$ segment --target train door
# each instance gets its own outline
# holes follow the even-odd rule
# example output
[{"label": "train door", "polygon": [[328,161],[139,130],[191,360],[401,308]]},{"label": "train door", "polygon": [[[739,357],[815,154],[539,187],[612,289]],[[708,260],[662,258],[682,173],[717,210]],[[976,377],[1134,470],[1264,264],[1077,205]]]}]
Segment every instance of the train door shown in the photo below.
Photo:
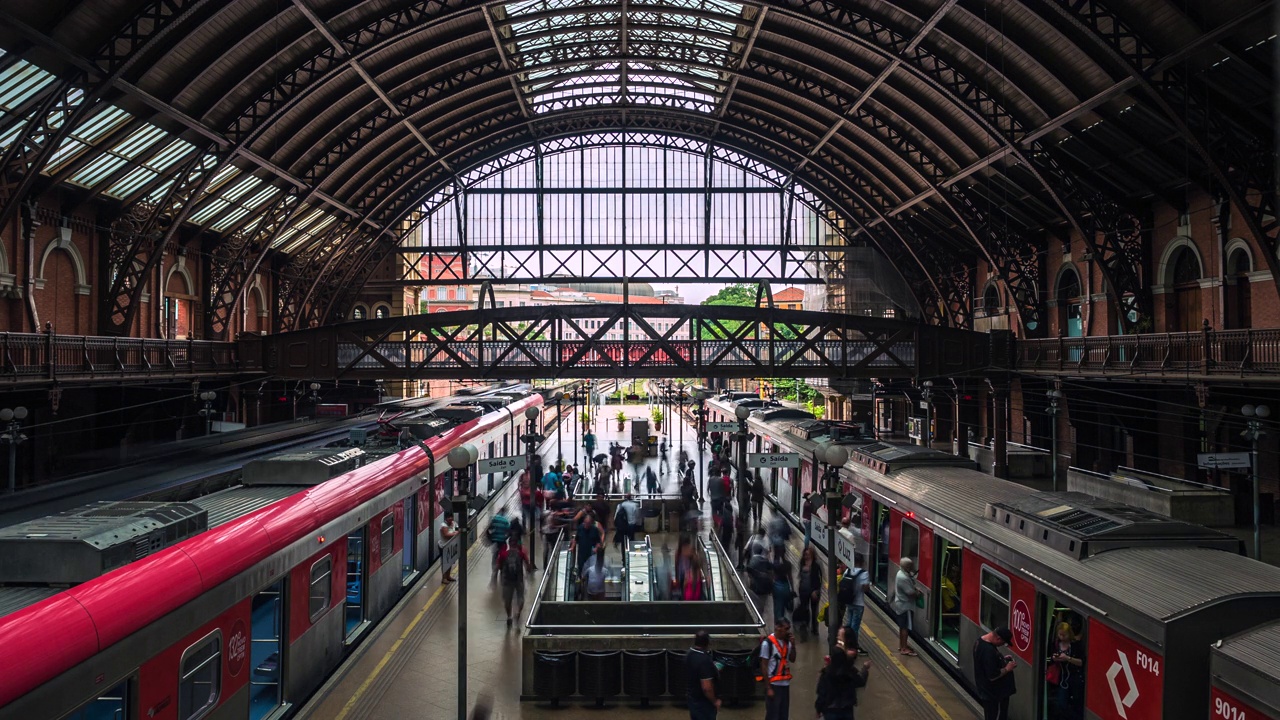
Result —
[{"label": "train door", "polygon": [[[1064,603],[1048,595],[1040,594],[1041,639],[1044,651],[1038,654],[1042,666],[1038,668],[1038,677],[1044,678],[1044,688],[1037,705],[1037,717],[1049,720],[1083,720],[1085,707],[1085,688],[1086,674],[1083,662],[1087,655],[1086,618],[1068,604]],[[1080,666],[1071,661],[1054,662],[1050,659],[1056,656],[1067,656],[1081,661]],[[1055,672],[1050,669],[1054,664],[1060,668]]]},{"label": "train door", "polygon": [[[490,473],[486,475],[487,479],[487,486],[486,497],[493,494],[494,487],[494,474]],[[491,441],[488,445],[488,453],[487,458],[492,458],[496,457],[495,452],[495,443]]]},{"label": "train door", "polygon": [[257,593],[252,599],[251,614],[250,682],[249,715],[250,720],[260,720],[283,705],[282,674],[284,623],[284,580],[281,580]]},{"label": "train door", "polygon": [[367,566],[365,554],[367,526],[362,526],[347,536],[346,594],[344,603],[345,623],[345,636],[349,641],[365,621],[366,595],[366,572]]},{"label": "train door", "polygon": [[962,545],[935,532],[935,558],[936,568],[934,576],[938,579],[938,600],[934,605],[935,611],[933,635],[938,645],[954,659],[959,660],[960,646],[962,570]]},{"label": "train door", "polygon": [[64,718],[63,720],[125,720],[134,716],[129,707],[132,684],[132,680],[124,680],[100,695],[96,698]]},{"label": "train door", "polygon": [[872,582],[887,598],[889,583],[890,557],[890,511],[889,507],[877,502],[874,506],[875,560],[872,576]]},{"label": "train door", "polygon": [[417,506],[418,494],[414,493],[405,498],[403,502],[402,518],[402,583],[407,583],[416,575],[417,541],[417,523],[418,513]]}]

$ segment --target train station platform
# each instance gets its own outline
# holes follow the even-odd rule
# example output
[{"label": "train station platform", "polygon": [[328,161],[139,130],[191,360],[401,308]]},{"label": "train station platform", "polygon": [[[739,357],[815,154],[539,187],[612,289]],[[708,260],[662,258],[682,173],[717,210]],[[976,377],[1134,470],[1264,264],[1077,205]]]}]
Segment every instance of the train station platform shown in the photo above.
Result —
[{"label": "train station platform", "polygon": [[[403,720],[407,718],[457,718],[458,584],[441,585],[438,567],[412,592],[298,713],[308,720]],[[468,590],[467,613],[467,683],[469,708],[482,698],[491,703],[494,719],[580,718],[589,713],[621,717],[680,717],[687,714],[683,707],[661,703],[647,709],[621,695],[598,710],[593,700],[578,698],[561,702],[559,706],[521,700],[521,639],[519,626],[507,627],[498,586],[490,584],[489,549],[477,542],[467,554]],[[927,720],[968,720],[977,716],[972,704],[951,678],[942,675],[922,653],[919,657],[900,657],[895,650],[896,630],[882,613],[869,605],[863,628],[863,657],[873,663],[868,686],[859,693],[858,718],[919,718]],[[797,659],[793,666],[792,716],[811,718],[817,677],[828,648],[825,628],[817,638],[807,637],[797,643]],[[630,444],[613,419],[619,406],[606,406],[595,426],[600,448],[614,441]],[[719,718],[760,718],[765,710],[762,701],[722,708]],[[518,512],[514,483],[484,513],[490,516],[499,506]],[[528,577],[526,613],[542,577],[541,547],[537,548],[539,569]],[[571,460],[576,435],[570,424],[562,441],[565,456]],[[697,459],[695,430],[684,426],[684,446]],[[797,563],[803,538],[795,532],[787,554]],[[646,406],[624,406],[630,416],[647,417]],[[554,434],[545,445],[553,461],[557,443]],[[679,442],[680,427],[667,427],[667,436]],[[668,491],[674,491],[674,475],[664,478]],[[617,561],[617,550],[610,548],[610,561]],[[482,517],[476,527],[485,528],[488,517]],[[656,457],[646,462],[656,466]]]}]

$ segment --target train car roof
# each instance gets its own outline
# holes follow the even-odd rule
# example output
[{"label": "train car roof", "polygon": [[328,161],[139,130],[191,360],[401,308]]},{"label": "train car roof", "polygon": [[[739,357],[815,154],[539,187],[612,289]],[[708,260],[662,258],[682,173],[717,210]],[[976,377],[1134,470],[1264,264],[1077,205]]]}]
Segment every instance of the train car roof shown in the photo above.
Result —
[{"label": "train car roof", "polygon": [[1210,649],[1211,675],[1215,682],[1222,681],[1231,686],[1234,691],[1247,694],[1239,700],[1266,706],[1258,707],[1259,711],[1274,713],[1280,712],[1280,622],[1273,622],[1246,631],[1215,643]]},{"label": "train car roof", "polygon": [[191,503],[205,509],[208,517],[208,525],[211,529],[248,514],[301,491],[297,485],[256,485],[234,487],[193,499]]},{"label": "train car roof", "polygon": [[1280,600],[1280,569],[1222,550],[1193,547],[1152,548],[1142,547],[1108,550],[1079,560],[986,517],[989,504],[1016,505],[1038,494],[1035,490],[974,471],[943,467],[916,467],[885,475],[852,462],[844,470],[874,477],[880,487],[938,513],[959,525],[948,532],[963,537],[975,532],[992,540],[1001,552],[992,554],[1002,564],[1015,566],[1025,559],[1056,572],[1059,582],[1085,599],[1104,594],[1133,616],[1125,619],[1148,627],[1154,639],[1161,640],[1163,634],[1158,627],[1184,614],[1233,596],[1274,594]]}]

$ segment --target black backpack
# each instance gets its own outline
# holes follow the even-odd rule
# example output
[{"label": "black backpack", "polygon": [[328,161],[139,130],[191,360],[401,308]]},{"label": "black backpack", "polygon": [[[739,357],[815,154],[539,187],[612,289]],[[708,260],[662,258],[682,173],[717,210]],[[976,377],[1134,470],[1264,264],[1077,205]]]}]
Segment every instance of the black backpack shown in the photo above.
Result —
[{"label": "black backpack", "polygon": [[504,580],[508,583],[516,583],[521,580],[522,566],[522,561],[519,550],[513,547],[509,547],[501,569],[502,571]]},{"label": "black backpack", "polygon": [[855,571],[847,572],[841,580],[838,587],[837,598],[840,603],[846,605],[850,605],[855,601],[857,594],[857,585],[861,575],[864,571],[860,569],[855,569]]},{"label": "black backpack", "polygon": [[747,564],[751,588],[754,593],[761,595],[771,593],[773,585],[773,576],[772,567],[765,555],[753,555]]}]

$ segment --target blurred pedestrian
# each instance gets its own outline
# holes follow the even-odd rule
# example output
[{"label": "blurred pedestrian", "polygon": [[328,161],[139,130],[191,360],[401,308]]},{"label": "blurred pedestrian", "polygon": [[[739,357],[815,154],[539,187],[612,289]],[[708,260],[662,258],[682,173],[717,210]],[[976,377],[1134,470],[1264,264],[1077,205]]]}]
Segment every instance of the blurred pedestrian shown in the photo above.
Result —
[{"label": "blurred pedestrian", "polygon": [[857,703],[857,689],[865,686],[871,663],[866,661],[859,669],[856,664],[857,650],[848,652],[835,652],[830,656],[828,664],[820,673],[816,692],[815,709],[823,720],[853,720],[855,707]]},{"label": "blurred pedestrian", "polygon": [[525,569],[532,564],[523,546],[512,537],[502,548],[499,554],[502,598],[506,614],[506,625],[511,628],[513,621],[513,604],[515,619],[521,614],[524,606],[525,590]]}]

